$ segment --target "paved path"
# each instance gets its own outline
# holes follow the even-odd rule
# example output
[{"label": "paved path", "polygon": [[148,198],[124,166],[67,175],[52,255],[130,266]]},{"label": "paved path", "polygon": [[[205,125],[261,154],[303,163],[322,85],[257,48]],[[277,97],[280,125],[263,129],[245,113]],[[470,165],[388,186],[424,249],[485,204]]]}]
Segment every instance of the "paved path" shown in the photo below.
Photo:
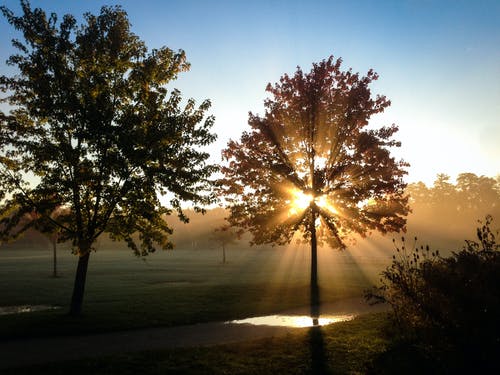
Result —
[{"label": "paved path", "polygon": [[[204,346],[245,341],[259,338],[283,335],[297,330],[298,328],[216,322],[182,326],[144,329],[131,331],[125,331],[83,336],[40,338],[13,340],[0,342],[0,369],[46,363],[53,361],[60,361],[102,356],[129,352],[183,347]],[[381,307],[369,307],[358,299],[344,300],[334,304],[322,306],[322,313],[335,314],[356,314],[381,310]],[[307,313],[307,308],[287,311],[287,314],[302,314]]]},{"label": "paved path", "polygon": [[202,323],[194,325],[160,328],[153,328],[134,331],[116,332],[95,335],[72,337],[39,338],[31,339],[0,342],[0,369],[5,368],[45,363],[52,361],[70,360],[121,353],[179,347],[204,346],[242,341],[279,335],[291,332],[294,328],[263,326],[254,326],[246,324]]}]

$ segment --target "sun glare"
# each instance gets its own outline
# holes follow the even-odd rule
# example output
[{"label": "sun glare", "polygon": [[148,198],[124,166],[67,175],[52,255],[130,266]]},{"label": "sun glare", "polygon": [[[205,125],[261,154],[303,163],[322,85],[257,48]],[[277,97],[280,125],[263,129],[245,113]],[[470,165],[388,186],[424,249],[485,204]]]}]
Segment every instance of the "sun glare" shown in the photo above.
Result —
[{"label": "sun glare", "polygon": [[361,209],[363,209],[367,207],[375,205],[377,202],[375,199],[371,198],[358,202],[357,207]]},{"label": "sun glare", "polygon": [[328,211],[333,214],[338,214],[338,211],[328,199],[325,195],[316,198],[316,204],[323,209]]},{"label": "sun glare", "polygon": [[314,198],[311,194],[305,194],[303,191],[299,190],[295,190],[291,193],[293,194],[293,199],[291,203],[292,207],[291,206],[291,210],[294,213],[305,210],[310,205]]},{"label": "sun glare", "polygon": [[292,197],[291,204],[290,213],[294,215],[308,208],[313,200],[314,200],[317,205],[323,209],[329,211],[330,213],[337,214],[338,212],[325,195],[320,196],[315,198],[311,194],[307,194],[300,190],[291,190]]},{"label": "sun glare", "polygon": [[321,326],[339,322],[348,321],[354,319],[354,314],[346,315],[328,315],[313,319],[311,316],[289,315],[276,315],[257,317],[250,318],[239,320],[234,320],[225,323],[240,324],[263,325],[276,326],[293,327],[298,328],[309,327],[318,325]]}]

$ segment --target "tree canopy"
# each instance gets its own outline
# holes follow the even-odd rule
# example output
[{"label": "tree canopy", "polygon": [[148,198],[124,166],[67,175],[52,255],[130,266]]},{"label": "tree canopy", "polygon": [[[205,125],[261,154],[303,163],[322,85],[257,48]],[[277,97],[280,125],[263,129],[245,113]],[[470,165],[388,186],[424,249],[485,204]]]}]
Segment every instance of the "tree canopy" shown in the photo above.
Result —
[{"label": "tree canopy", "polygon": [[[163,216],[175,211],[182,220],[187,220],[180,207],[181,201],[190,201],[198,211],[214,200],[210,176],[217,168],[207,163],[208,155],[202,148],[215,140],[216,136],[210,132],[215,118],[205,115],[211,104],[207,99],[198,106],[192,98],[184,102],[179,91],[167,88],[167,84],[190,67],[183,50],[174,51],[166,47],[149,50],[143,41],[131,31],[127,14],[120,6],[102,7],[99,15],[85,14],[81,26],[72,15],[64,15],[60,21],[55,13],[48,15],[40,8],[32,9],[28,1],[21,1],[23,14],[18,16],[5,7],[1,7],[2,13],[23,38],[11,41],[18,53],[10,57],[7,63],[17,68],[17,75],[0,77],[0,90],[5,93],[3,100],[11,106],[10,114],[0,113],[0,180],[5,200],[2,209],[4,235],[20,230],[19,221],[26,213],[35,211],[61,229],[60,235],[69,240],[85,265],[94,242],[101,234],[107,232],[114,239],[125,240],[136,253],[144,255],[158,248],[170,249],[169,235],[171,231]],[[67,208],[67,215],[50,216],[57,207]],[[169,193],[169,208],[162,205],[159,196]]]},{"label": "tree canopy", "polygon": [[289,243],[298,229],[310,240],[324,240],[336,248],[344,248],[346,239],[352,232],[364,235],[373,229],[381,232],[396,231],[404,228],[406,215],[409,210],[404,192],[405,184],[402,179],[408,164],[391,156],[390,149],[401,145],[392,138],[398,129],[396,125],[376,129],[368,126],[372,116],[385,110],[391,103],[385,96],[372,96],[369,86],[379,76],[371,70],[364,76],[341,69],[341,59],[330,58],[314,65],[309,73],[304,73],[299,67],[293,76],[285,75],[274,85],[267,85],[269,97],[265,102],[264,116],[249,114],[250,130],[243,133],[239,141],[231,140],[222,154],[227,163],[222,168],[224,176],[220,183],[230,209],[229,223],[253,233],[253,243]]}]

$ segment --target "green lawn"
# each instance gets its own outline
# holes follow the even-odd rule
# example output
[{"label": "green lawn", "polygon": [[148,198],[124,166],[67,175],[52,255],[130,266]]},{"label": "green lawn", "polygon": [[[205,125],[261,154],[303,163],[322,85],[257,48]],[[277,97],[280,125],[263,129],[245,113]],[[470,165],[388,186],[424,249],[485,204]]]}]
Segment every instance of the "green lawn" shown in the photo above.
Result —
[{"label": "green lawn", "polygon": [[[231,248],[228,252],[228,264],[221,264],[220,250],[192,250],[180,249],[152,254],[143,260],[135,257],[126,248],[100,249],[91,255],[84,304],[84,316],[76,319],[65,315],[70,299],[77,258],[66,251],[60,250],[59,262],[60,278],[51,278],[51,254],[49,250],[0,249],[0,306],[43,304],[61,306],[61,310],[0,316],[0,337],[40,336],[59,334],[75,334],[165,325],[174,325],[233,319],[272,313],[307,305],[309,301],[309,275],[310,259],[307,247],[292,246],[288,248]],[[321,298],[323,302],[332,302],[343,298],[363,295],[363,290],[378,280],[378,275],[390,259],[388,255],[355,256],[353,253],[324,249],[319,252]]]},{"label": "green lawn", "polygon": [[[309,277],[310,257],[307,247],[271,248],[252,248],[235,246],[228,251],[228,264],[221,264],[221,252],[216,249],[181,249],[153,254],[143,260],[135,257],[125,248],[101,248],[91,256],[84,305],[84,315],[75,319],[66,315],[77,259],[67,251],[60,251],[59,266],[61,277],[52,279],[51,253],[48,249],[38,250],[0,248],[0,306],[43,304],[61,306],[60,310],[0,316],[0,339],[36,336],[71,335],[158,326],[167,326],[212,321],[221,321],[267,314],[307,305],[309,301]],[[10,374],[140,374],[307,374],[311,373],[362,374],[369,370],[375,373],[420,373],[414,365],[424,361],[414,358],[413,348],[396,348],[384,332],[386,314],[369,314],[350,321],[316,329],[300,329],[288,336],[206,348],[195,348],[137,353],[11,370],[3,373]],[[378,281],[380,273],[392,259],[387,244],[368,241],[351,251],[319,250],[319,269],[321,300],[326,303],[362,295],[365,289]],[[397,370],[387,372],[396,365]]]}]

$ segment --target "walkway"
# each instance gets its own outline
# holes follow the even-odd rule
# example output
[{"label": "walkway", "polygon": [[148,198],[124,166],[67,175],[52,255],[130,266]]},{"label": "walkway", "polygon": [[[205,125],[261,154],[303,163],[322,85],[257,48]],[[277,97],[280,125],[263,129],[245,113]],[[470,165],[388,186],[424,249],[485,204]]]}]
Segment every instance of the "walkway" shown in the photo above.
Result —
[{"label": "walkway", "polygon": [[[183,347],[206,346],[238,342],[267,337],[284,335],[298,328],[271,326],[214,322],[183,326],[143,329],[139,330],[114,332],[84,336],[41,338],[14,340],[0,342],[0,369],[4,368],[33,365],[58,361],[81,359],[91,357],[96,357],[129,352],[166,349]],[[369,307],[359,299],[352,299],[333,304],[322,306],[322,313],[335,314],[356,314],[369,312],[380,311],[384,306]],[[307,308],[287,312],[287,314],[302,314],[307,313]]]}]

